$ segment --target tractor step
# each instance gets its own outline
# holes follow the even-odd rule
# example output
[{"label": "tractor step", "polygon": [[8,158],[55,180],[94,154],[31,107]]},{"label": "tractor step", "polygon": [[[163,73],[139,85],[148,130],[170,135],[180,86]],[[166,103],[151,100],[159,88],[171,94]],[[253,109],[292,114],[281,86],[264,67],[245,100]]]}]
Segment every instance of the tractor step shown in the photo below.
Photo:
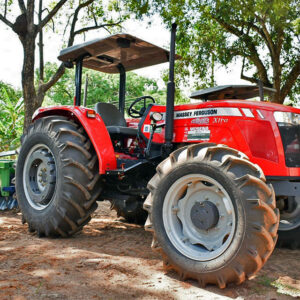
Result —
[{"label": "tractor step", "polygon": [[[131,160],[131,162],[135,162],[134,164],[130,163],[131,164],[127,164],[124,162],[124,164],[121,164],[121,168],[120,168],[113,170],[106,171],[106,175],[121,176],[127,174],[132,171],[136,171],[137,169],[145,167],[147,165],[149,165],[149,161],[145,160],[141,161],[140,159],[139,161],[135,160],[136,161]],[[125,160],[121,160],[123,161]]]}]

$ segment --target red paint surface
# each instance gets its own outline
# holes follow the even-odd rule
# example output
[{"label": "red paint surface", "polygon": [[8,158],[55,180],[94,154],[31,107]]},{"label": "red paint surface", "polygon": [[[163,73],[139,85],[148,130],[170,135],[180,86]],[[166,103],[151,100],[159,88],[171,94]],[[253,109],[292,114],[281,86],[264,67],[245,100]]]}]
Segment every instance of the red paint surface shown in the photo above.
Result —
[{"label": "red paint surface", "polygon": [[81,123],[89,137],[94,147],[98,157],[99,161],[99,173],[104,175],[107,170],[117,169],[117,165],[114,151],[112,143],[109,134],[101,117],[97,114],[96,118],[89,118],[85,115],[88,109],[82,107],[70,106],[56,106],[54,107],[44,108],[40,108],[35,114],[34,119],[37,119],[47,115],[64,115],[72,118],[77,120]]},{"label": "red paint surface", "polygon": [[[246,117],[241,109],[242,116],[227,116],[207,117],[205,116],[174,120],[174,133],[173,142],[178,143],[186,143],[213,142],[219,144],[224,144],[236,149],[246,154],[252,162],[257,164],[263,169],[265,176],[300,176],[300,168],[290,168],[286,167],[283,147],[278,126],[272,114],[276,111],[291,112],[300,114],[300,109],[271,103],[243,100],[220,100],[194,104],[179,105],[174,108],[175,112],[186,110],[214,108],[228,107],[235,108],[246,108],[250,109],[254,117]],[[210,131],[210,136],[209,140],[203,140],[189,141],[187,138],[187,132],[195,127],[208,127]],[[164,113],[166,111],[165,106],[153,106],[147,117],[142,128],[143,131],[145,125],[149,125],[150,121],[149,114],[155,111]],[[164,127],[160,133],[154,133],[153,142],[160,143],[164,143]],[[257,109],[263,114],[264,120],[257,114]],[[149,139],[150,133],[142,133]]]},{"label": "red paint surface", "polygon": [[[199,140],[189,141],[187,137],[187,133],[194,128],[205,127],[209,128],[210,134],[208,141],[220,144],[224,144],[241,151],[247,155],[252,162],[257,164],[263,169],[265,176],[300,176],[300,168],[290,168],[286,167],[283,147],[278,126],[272,114],[277,111],[300,113],[300,109],[285,106],[277,104],[263,102],[239,100],[220,100],[201,103],[180,105],[174,107],[175,112],[186,110],[228,107],[233,108],[246,108],[250,109],[254,117],[246,117],[244,113],[240,110],[242,116],[201,116],[174,120],[174,132],[173,143],[195,143],[204,142],[204,140]],[[43,108],[36,113],[34,118],[39,118],[46,115],[67,115],[76,119],[83,125],[93,144],[99,158],[99,166],[100,174],[105,174],[105,171],[117,168],[116,158],[110,137],[100,116],[92,119],[86,117],[86,109],[82,107],[64,106],[57,106],[59,107]],[[150,125],[150,112],[158,111],[164,113],[166,109],[165,106],[154,105],[149,112],[143,124],[142,129],[144,135],[149,139],[150,133],[144,132],[144,125]],[[164,143],[164,127],[160,132],[154,133],[153,142],[158,143]],[[133,119],[128,119],[127,123],[129,127],[136,127],[139,120]],[[264,118],[262,119],[257,112],[257,108],[263,114]]]}]

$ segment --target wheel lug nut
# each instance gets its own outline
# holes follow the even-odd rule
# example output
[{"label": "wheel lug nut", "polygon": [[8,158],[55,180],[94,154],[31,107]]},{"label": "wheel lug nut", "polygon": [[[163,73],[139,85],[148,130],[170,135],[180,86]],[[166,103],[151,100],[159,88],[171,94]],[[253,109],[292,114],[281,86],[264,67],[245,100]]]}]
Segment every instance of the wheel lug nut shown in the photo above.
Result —
[{"label": "wheel lug nut", "polygon": [[172,209],[173,212],[176,213],[180,211],[178,210],[180,210],[178,206],[173,206]]}]

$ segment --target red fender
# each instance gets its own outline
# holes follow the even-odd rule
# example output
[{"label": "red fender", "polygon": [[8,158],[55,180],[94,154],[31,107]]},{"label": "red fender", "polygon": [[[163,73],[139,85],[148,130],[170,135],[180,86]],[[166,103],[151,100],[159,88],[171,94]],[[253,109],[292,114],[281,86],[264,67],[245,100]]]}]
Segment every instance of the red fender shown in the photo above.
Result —
[{"label": "red fender", "polygon": [[85,130],[91,141],[97,154],[99,162],[99,174],[105,174],[107,170],[117,169],[117,164],[114,149],[111,140],[110,136],[102,119],[97,113],[95,118],[87,117],[87,112],[92,110],[83,107],[73,106],[54,106],[47,108],[41,108],[36,111],[33,116],[33,121],[40,118],[51,115],[60,115],[69,117],[73,119],[81,124]]}]

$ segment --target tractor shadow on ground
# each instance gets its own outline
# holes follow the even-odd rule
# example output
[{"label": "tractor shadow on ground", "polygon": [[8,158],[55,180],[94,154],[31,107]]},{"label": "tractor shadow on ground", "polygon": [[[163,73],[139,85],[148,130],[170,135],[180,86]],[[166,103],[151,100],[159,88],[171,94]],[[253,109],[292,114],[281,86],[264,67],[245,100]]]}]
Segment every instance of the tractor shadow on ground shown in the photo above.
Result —
[{"label": "tractor shadow on ground", "polygon": [[[296,296],[300,295],[300,250],[280,249],[276,248],[269,260],[256,276],[240,285],[229,284],[226,289],[222,290],[215,286],[209,285],[205,289],[221,296],[226,296],[232,298],[243,297],[250,298],[256,295],[257,299],[262,299],[267,296],[269,298],[292,299],[292,296]],[[160,255],[152,251],[150,247],[152,236],[149,232],[145,232],[142,226],[131,224],[110,219],[105,223],[99,219],[95,224],[91,223],[91,228],[84,230],[81,234],[86,240],[94,245],[97,245],[95,250],[112,256],[120,254],[136,258],[137,257],[144,259],[151,259],[157,261],[161,271],[164,275],[175,281],[180,285],[186,288],[193,287],[199,288],[198,284],[195,280],[180,281],[178,274],[174,272],[165,273],[163,269]],[[110,237],[109,241],[105,238],[105,242],[101,241],[103,237]],[[79,243],[77,247],[82,248],[84,244]]]},{"label": "tractor shadow on ground", "polygon": [[[145,297],[159,299],[194,299],[203,294],[204,300],[213,297],[226,296],[233,299],[240,297],[244,299],[292,299],[288,294],[299,292],[300,282],[300,250],[276,249],[267,263],[254,279],[247,281],[240,286],[230,285],[223,290],[211,285],[202,290],[196,281],[190,280],[183,282],[175,272],[165,274],[160,256],[151,250],[151,243],[152,237],[149,232],[145,232],[142,226],[121,222],[109,214],[96,215],[88,225],[84,227],[83,231],[70,238],[62,239],[38,238],[35,233],[30,234],[26,232],[28,225],[21,225],[19,216],[15,216],[11,219],[8,213],[6,222],[9,226],[0,230],[3,234],[0,250],[0,275],[9,285],[6,291],[11,291],[12,295],[16,295],[16,290],[21,295],[27,295],[31,299],[72,299],[70,292],[78,293],[78,299],[90,298],[119,299],[132,299]],[[7,299],[1,295],[0,287],[0,299]]]},{"label": "tractor shadow on ground", "polygon": [[[252,278],[239,285],[230,284],[224,289],[220,289],[216,286],[212,285],[207,285],[204,289],[216,294],[234,299],[241,296],[244,299],[279,299],[283,300],[288,299],[300,299],[300,250],[280,249],[276,247],[273,253],[264,267]],[[187,289],[190,286],[199,287],[198,283],[194,280],[189,279],[183,283]],[[177,273],[173,271],[169,271],[165,275],[179,282],[181,281]]]},{"label": "tractor shadow on ground", "polygon": [[[85,227],[82,232],[69,239],[72,244],[80,249],[99,252],[103,254],[112,255],[110,256],[119,255],[135,258],[150,259],[160,259],[160,255],[152,251],[151,248],[152,234],[144,230],[143,226],[136,225],[123,222],[117,220],[106,222],[101,221],[99,222],[93,220],[93,222]],[[81,241],[77,240],[78,237]]]},{"label": "tractor shadow on ground", "polygon": [[[89,249],[106,255],[115,256],[119,255],[150,260],[155,260],[161,271],[163,276],[166,276],[185,288],[194,287],[199,288],[198,283],[193,280],[181,281],[177,273],[172,272],[165,273],[162,267],[162,263],[160,255],[152,251],[150,245],[151,245],[152,235],[144,231],[143,226],[136,225],[118,221],[111,219],[103,223],[100,218],[95,223],[91,223],[89,228],[86,228],[80,235],[85,242],[76,243],[78,248],[85,249]],[[262,299],[267,296],[269,298],[292,299],[292,296],[296,296],[300,295],[300,280],[300,250],[276,249],[266,264],[255,277],[238,286],[233,284],[229,284],[226,289],[222,290],[215,286],[209,285],[204,289],[221,296],[226,296],[232,298],[243,297],[250,298],[255,295],[256,299]]]}]

